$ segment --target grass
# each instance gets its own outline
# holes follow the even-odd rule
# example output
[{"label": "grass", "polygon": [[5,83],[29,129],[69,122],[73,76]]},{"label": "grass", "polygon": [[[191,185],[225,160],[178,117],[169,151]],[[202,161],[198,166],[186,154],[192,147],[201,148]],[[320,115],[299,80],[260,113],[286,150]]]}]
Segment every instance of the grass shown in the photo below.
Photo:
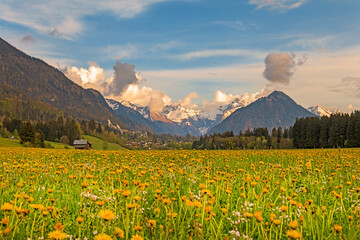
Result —
[{"label": "grass", "polygon": [[[83,135],[82,138],[88,140],[92,145],[93,149],[98,150],[103,150],[104,142],[106,142],[106,141],[103,140],[92,136],[87,135]],[[107,141],[108,145],[107,151],[108,150],[124,150],[124,148],[119,145],[115,143],[108,143]]]},{"label": "grass", "polygon": [[22,143],[21,145],[20,142],[17,140],[13,140],[5,138],[0,138],[0,147],[22,147]]},{"label": "grass", "polygon": [[[56,142],[46,141],[44,142],[46,143],[50,143],[54,148],[55,149],[65,149],[65,148],[64,144]],[[74,149],[74,147],[72,146],[67,146],[71,149]]]},{"label": "grass", "polygon": [[[23,147],[19,140],[15,140],[4,138],[0,138],[0,147]],[[56,142],[46,141],[45,142],[45,143],[49,143],[56,149],[64,149],[64,144]],[[74,149],[74,147],[72,146],[68,146],[70,149]]]},{"label": "grass", "polygon": [[259,239],[298,239],[330,240],[359,239],[360,233],[360,149],[355,149],[238,151],[70,151],[63,149],[51,149],[15,148],[0,148],[0,239],[97,239],[137,239],[141,240],[206,239],[222,240]]}]

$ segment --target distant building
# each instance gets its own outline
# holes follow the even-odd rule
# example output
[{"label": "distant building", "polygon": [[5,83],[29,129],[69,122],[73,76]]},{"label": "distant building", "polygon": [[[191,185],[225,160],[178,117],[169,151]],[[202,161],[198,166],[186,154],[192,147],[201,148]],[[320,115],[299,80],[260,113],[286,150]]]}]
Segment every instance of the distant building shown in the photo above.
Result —
[{"label": "distant building", "polygon": [[75,149],[91,149],[92,144],[89,141],[85,140],[74,140],[73,146],[74,144]]}]

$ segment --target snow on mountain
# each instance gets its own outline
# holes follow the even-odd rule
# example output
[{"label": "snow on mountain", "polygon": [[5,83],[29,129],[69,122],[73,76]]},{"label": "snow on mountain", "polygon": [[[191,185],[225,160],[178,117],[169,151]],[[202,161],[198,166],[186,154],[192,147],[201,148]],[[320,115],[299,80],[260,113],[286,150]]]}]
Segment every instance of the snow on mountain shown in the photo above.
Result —
[{"label": "snow on mountain", "polygon": [[166,117],[172,121],[180,124],[184,119],[188,119],[191,118],[195,120],[196,120],[199,118],[201,111],[192,109],[189,109],[184,107],[179,104],[180,105],[168,105],[164,107],[161,113],[166,116]]},{"label": "snow on mountain", "polygon": [[312,106],[307,109],[307,110],[316,115],[319,116],[323,117],[324,116],[328,117],[332,114],[340,113],[340,111],[335,107],[327,108],[323,106],[319,105],[315,105],[317,106]]},{"label": "snow on mountain", "polygon": [[106,100],[108,104],[113,110],[117,110],[119,108],[119,104],[120,102],[123,106],[128,107],[140,113],[144,118],[149,119],[151,120],[151,116],[150,111],[148,107],[143,107],[132,103],[128,101],[123,100],[119,102],[111,99],[106,99]]},{"label": "snow on mountain", "polygon": [[244,99],[236,98],[229,104],[224,106],[219,107],[221,108],[219,109],[222,110],[223,114],[221,119],[223,120],[230,116],[232,113],[241,108],[246,106],[251,103],[251,102]]}]

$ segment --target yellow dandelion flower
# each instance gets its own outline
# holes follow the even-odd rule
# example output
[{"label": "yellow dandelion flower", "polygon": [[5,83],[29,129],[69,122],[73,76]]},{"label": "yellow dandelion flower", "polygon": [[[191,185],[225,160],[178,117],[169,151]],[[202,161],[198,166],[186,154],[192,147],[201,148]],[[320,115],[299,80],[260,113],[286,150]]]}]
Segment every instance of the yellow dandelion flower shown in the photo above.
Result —
[{"label": "yellow dandelion flower", "polygon": [[124,190],[122,193],[123,196],[126,197],[130,196],[131,192],[128,190]]},{"label": "yellow dandelion flower", "polygon": [[48,235],[50,239],[61,240],[61,239],[65,239],[67,238],[67,234],[58,230],[56,230],[54,231],[49,233],[49,235]]},{"label": "yellow dandelion flower", "polygon": [[81,224],[83,221],[84,220],[83,217],[79,217],[76,219],[79,224]]},{"label": "yellow dandelion flower", "polygon": [[156,228],[156,220],[148,220],[148,222],[151,228]]},{"label": "yellow dandelion flower", "polygon": [[293,239],[297,239],[302,237],[302,233],[301,233],[297,231],[292,229],[292,230],[287,231],[287,233],[286,233],[289,238]]},{"label": "yellow dandelion flower", "polygon": [[95,236],[95,240],[112,240],[112,239],[109,235],[102,233],[100,234],[99,234]]},{"label": "yellow dandelion flower", "polygon": [[135,231],[139,231],[143,229],[141,226],[135,225],[134,229]]},{"label": "yellow dandelion flower", "polygon": [[56,223],[55,228],[56,230],[63,231],[64,227],[64,226],[61,222],[57,222],[59,223]]},{"label": "yellow dandelion flower", "polygon": [[281,208],[282,211],[284,212],[288,210],[288,207],[284,205],[282,205]]},{"label": "yellow dandelion flower", "polygon": [[1,223],[5,226],[8,225],[9,221],[9,219],[10,218],[7,217],[3,218],[1,222],[0,223]]},{"label": "yellow dandelion flower", "polygon": [[336,232],[341,232],[342,230],[342,226],[341,226],[337,224],[336,225],[335,223],[334,228]]},{"label": "yellow dandelion flower", "polygon": [[7,211],[11,211],[13,209],[13,205],[9,203],[4,203],[1,208],[1,210]]},{"label": "yellow dandelion flower", "polygon": [[133,235],[135,236],[132,236],[131,240],[144,240],[144,238],[138,235]]},{"label": "yellow dandelion flower", "polygon": [[6,228],[3,233],[6,235],[10,233],[11,231],[11,229],[10,228]]},{"label": "yellow dandelion flower", "polygon": [[125,237],[124,232],[123,230],[118,227],[115,227],[115,236],[119,238],[124,238]]},{"label": "yellow dandelion flower", "polygon": [[277,226],[281,224],[281,220],[277,219],[272,222]]},{"label": "yellow dandelion flower", "polygon": [[99,212],[99,216],[103,218],[103,219],[107,221],[111,220],[115,218],[115,213],[114,215],[113,211],[109,210],[102,210]]},{"label": "yellow dandelion flower", "polygon": [[289,224],[290,227],[295,230],[298,226],[300,224],[296,221],[291,221]]}]

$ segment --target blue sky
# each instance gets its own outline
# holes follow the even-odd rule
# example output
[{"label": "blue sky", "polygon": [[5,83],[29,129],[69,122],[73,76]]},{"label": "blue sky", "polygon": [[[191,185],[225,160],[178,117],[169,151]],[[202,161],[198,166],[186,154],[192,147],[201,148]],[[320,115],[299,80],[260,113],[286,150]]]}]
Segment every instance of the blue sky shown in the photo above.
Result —
[{"label": "blue sky", "polygon": [[[73,66],[72,76],[82,69],[90,74],[89,62],[101,72],[87,85],[78,80],[81,85],[97,88],[97,81],[111,81],[116,61],[135,65],[135,70],[143,80],[136,83],[138,87],[137,91],[154,95],[151,101],[157,101],[166,98],[166,102],[185,102],[184,98],[190,93],[194,93],[190,105],[196,103],[197,107],[216,102],[215,92],[220,91],[231,97],[259,93],[270,88],[282,90],[306,107],[313,105],[337,106],[345,112],[360,107],[360,0],[224,0],[220,1],[198,0],[169,1],[165,0],[134,0],[130,1],[114,0],[95,1],[91,0],[57,1],[46,2],[39,0],[30,1],[22,0],[3,0],[0,4],[0,36],[28,54],[41,58],[56,67],[69,70]],[[271,82],[263,77],[265,66],[264,60],[270,52],[295,54],[294,62],[307,58],[306,62],[291,69],[292,73],[287,84]],[[151,104],[137,99],[142,96],[128,93],[126,99],[145,105]],[[111,94],[110,97],[124,100],[124,96]]]}]

